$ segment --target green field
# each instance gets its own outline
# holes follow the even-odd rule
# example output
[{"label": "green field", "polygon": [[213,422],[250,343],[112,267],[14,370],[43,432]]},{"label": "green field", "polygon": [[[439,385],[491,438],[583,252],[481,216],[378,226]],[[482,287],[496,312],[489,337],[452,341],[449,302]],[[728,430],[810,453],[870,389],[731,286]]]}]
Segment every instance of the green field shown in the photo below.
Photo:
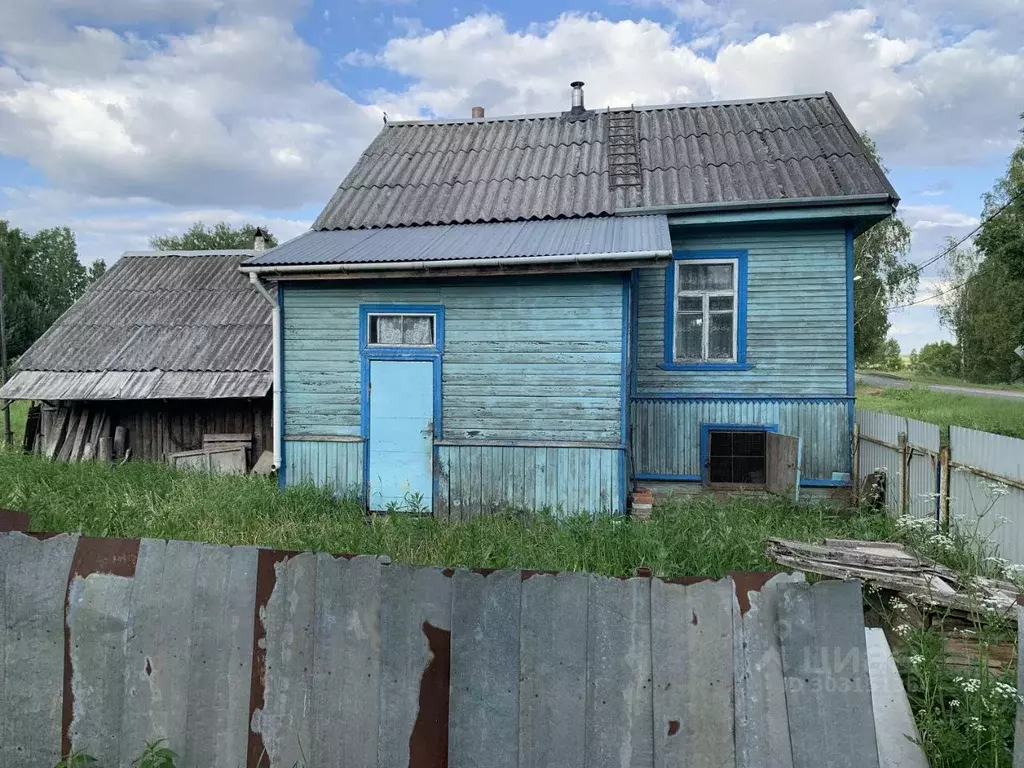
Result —
[{"label": "green field", "polygon": [[896,414],[940,425],[945,428],[955,425],[1024,439],[1024,401],[1004,398],[972,396],[933,391],[923,387],[879,389],[861,385],[857,390],[857,407]]}]

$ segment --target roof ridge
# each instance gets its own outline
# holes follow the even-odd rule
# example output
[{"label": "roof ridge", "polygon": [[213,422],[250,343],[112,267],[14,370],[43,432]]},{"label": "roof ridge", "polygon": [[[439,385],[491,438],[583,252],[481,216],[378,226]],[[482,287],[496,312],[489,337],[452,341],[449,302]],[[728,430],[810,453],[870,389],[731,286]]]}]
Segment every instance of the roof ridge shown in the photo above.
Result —
[{"label": "roof ridge", "polygon": [[174,250],[150,250],[126,251],[122,253],[120,258],[144,258],[177,257],[181,258],[194,257],[223,257],[250,256],[259,252],[254,249],[176,249]]},{"label": "roof ridge", "polygon": [[[700,102],[685,102],[650,105],[610,106],[591,110],[595,115],[627,111],[650,111],[758,104],[813,100],[827,98],[829,92],[796,94],[772,97],[723,100],[712,100]],[[564,118],[565,112],[546,112],[544,113],[529,113],[480,118],[465,117],[451,118],[437,118],[429,120],[398,120],[389,122],[382,132],[399,127],[422,127],[438,125],[464,124],[468,125]]]}]

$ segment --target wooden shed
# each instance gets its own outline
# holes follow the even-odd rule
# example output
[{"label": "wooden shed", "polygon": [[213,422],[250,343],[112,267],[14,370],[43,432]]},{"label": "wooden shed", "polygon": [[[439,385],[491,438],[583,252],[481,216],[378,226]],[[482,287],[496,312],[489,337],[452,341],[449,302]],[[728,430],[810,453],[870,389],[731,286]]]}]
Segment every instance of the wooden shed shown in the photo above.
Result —
[{"label": "wooden shed", "polygon": [[161,462],[172,453],[202,448],[203,434],[226,433],[251,436],[250,463],[273,444],[271,393],[272,387],[271,310],[238,269],[241,261],[257,252],[246,250],[209,251],[127,252],[19,359],[17,372],[0,390],[0,398],[41,403],[40,430],[33,443],[33,450],[73,461],[89,454],[102,434],[113,436],[119,426],[126,434],[125,450],[134,458]]}]

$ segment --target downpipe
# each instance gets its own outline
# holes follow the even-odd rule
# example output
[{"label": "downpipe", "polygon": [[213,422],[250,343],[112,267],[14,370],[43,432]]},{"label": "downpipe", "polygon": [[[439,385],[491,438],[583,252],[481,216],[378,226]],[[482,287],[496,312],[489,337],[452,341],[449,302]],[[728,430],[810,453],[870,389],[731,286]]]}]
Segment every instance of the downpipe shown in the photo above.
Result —
[{"label": "downpipe", "polygon": [[255,272],[249,271],[249,282],[271,306],[272,341],[273,377],[272,406],[273,451],[273,468],[278,471],[281,465],[282,449],[282,417],[281,396],[283,373],[279,366],[281,343],[280,309],[276,297],[271,294]]}]

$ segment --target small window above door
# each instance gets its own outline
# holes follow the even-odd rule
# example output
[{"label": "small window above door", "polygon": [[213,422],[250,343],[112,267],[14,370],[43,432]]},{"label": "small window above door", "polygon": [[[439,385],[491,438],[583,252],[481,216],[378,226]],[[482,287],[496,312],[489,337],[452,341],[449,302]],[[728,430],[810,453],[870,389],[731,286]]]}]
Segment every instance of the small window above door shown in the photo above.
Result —
[{"label": "small window above door", "polygon": [[435,314],[368,314],[367,340],[368,346],[405,347],[435,347]]}]

